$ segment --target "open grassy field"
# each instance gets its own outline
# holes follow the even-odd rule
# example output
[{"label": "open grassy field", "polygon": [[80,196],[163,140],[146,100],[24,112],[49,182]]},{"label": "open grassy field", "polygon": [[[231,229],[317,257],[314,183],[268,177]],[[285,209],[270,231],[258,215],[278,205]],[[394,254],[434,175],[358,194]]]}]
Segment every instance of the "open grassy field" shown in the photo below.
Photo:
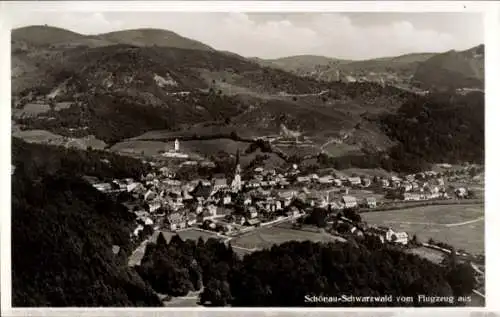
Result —
[{"label": "open grassy field", "polygon": [[204,231],[193,229],[187,229],[175,233],[173,232],[167,231],[163,231],[164,238],[168,238],[167,242],[168,241],[174,236],[178,234],[182,240],[192,240],[197,241],[200,237],[204,240],[206,241],[210,238],[212,238],[221,239],[215,233],[211,233]]},{"label": "open grassy field", "polygon": [[433,206],[419,207],[401,210],[391,211],[385,211],[364,213],[362,218],[370,224],[390,226],[395,230],[407,231],[410,235],[416,234],[421,241],[425,242],[430,238],[453,245],[458,249],[463,249],[474,254],[479,253],[484,253],[484,205],[447,205],[445,206]]},{"label": "open grassy field", "polygon": [[246,248],[249,249],[258,249],[269,248],[275,244],[281,244],[292,240],[301,241],[305,241],[307,240],[315,242],[334,242],[344,240],[337,237],[332,236],[326,233],[313,232],[309,231],[305,231],[288,228],[284,226],[272,226],[274,227],[261,228],[232,240],[231,243],[233,246]]},{"label": "open grassy field", "polygon": [[138,155],[143,153],[146,156],[153,156],[158,155],[161,151],[165,151],[166,148],[173,148],[173,142],[170,144],[164,142],[154,141],[124,141],[126,142],[121,142],[114,145],[111,148],[112,151],[117,152],[137,154]]},{"label": "open grassy field", "polygon": [[72,147],[77,148],[82,150],[86,150],[89,146],[95,149],[105,149],[107,146],[107,144],[101,140],[97,139],[93,136],[89,136],[81,138],[70,138],[60,135],[44,130],[18,130],[12,132],[12,136],[20,138],[29,143],[48,144],[60,146]]},{"label": "open grassy field", "polygon": [[359,146],[348,144],[341,144],[331,143],[322,148],[325,152],[327,152],[330,156],[334,157],[338,157],[351,154],[362,154],[362,153]]}]

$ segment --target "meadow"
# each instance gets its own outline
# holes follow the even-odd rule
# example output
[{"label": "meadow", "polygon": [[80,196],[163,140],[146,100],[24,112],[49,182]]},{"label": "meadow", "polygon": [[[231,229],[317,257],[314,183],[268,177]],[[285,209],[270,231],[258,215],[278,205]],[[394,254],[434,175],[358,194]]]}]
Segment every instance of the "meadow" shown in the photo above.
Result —
[{"label": "meadow", "polygon": [[394,230],[405,231],[411,235],[416,234],[420,241],[425,242],[431,238],[437,241],[443,242],[452,245],[458,249],[463,249],[474,254],[484,253],[484,205],[446,205],[444,206],[430,206],[420,207],[391,211],[385,211],[364,213],[363,218],[368,224],[388,226],[393,228]]},{"label": "meadow", "polygon": [[248,249],[260,249],[269,248],[276,244],[281,244],[290,241],[302,241],[325,242],[329,242],[344,241],[344,239],[333,236],[327,233],[316,232],[294,229],[289,228],[286,224],[276,226],[256,229],[255,231],[243,235],[231,241],[231,245]]}]

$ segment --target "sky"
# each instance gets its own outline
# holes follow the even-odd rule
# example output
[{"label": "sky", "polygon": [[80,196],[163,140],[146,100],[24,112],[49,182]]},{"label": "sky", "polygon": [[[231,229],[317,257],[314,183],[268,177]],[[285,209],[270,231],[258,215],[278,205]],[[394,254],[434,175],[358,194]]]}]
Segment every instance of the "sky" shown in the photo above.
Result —
[{"label": "sky", "polygon": [[226,13],[180,12],[41,12],[11,9],[9,13],[10,25],[15,28],[24,26],[45,24],[64,28],[83,34],[96,34],[126,29],[145,28],[167,29],[186,37],[200,41],[218,50],[230,51],[246,57],[276,58],[288,56],[310,54],[346,59],[365,59],[421,52],[444,52],[452,49],[464,50],[483,43],[483,20],[481,13],[390,13],[380,12],[360,13],[356,12],[344,13],[254,13],[232,12]]}]

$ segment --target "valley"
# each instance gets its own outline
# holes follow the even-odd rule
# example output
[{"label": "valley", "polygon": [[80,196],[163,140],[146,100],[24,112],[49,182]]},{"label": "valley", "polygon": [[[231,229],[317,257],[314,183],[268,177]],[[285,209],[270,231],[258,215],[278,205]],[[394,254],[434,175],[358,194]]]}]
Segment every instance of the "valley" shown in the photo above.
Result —
[{"label": "valley", "polygon": [[[484,300],[484,256],[484,45],[461,51],[422,53],[359,61],[307,55],[270,60],[240,56],[166,30],[144,28],[89,35],[49,26],[28,26],[12,31],[12,90],[13,274],[13,304],[20,306],[177,306],[192,305],[246,307],[263,306],[304,306],[304,295],[313,293],[391,295],[431,293],[446,296],[467,296],[478,292],[478,303]],[[40,251],[25,256],[21,251],[30,247]],[[414,306],[395,302],[388,306]]]}]

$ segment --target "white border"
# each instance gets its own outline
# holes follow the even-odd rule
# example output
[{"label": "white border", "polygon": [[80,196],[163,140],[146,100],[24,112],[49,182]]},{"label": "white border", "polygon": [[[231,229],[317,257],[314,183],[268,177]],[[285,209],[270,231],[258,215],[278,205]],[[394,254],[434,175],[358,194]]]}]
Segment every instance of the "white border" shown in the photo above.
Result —
[{"label": "white border", "polygon": [[[65,316],[69,314],[100,316],[133,316],[166,312],[177,314],[197,316],[202,312],[216,316],[226,313],[241,312],[266,312],[265,315],[277,315],[272,313],[277,311],[289,314],[295,312],[311,316],[313,310],[309,308],[257,308],[253,309],[235,308],[230,310],[221,308],[164,308],[154,309],[136,308],[114,309],[95,308],[91,309],[68,308],[62,309],[11,309],[10,296],[11,292],[10,259],[10,211],[10,183],[10,71],[5,65],[10,65],[10,37],[8,21],[8,13],[11,8],[21,9],[29,13],[48,11],[141,11],[146,12],[150,11],[245,12],[379,12],[479,12],[485,13],[486,75],[486,131],[490,137],[486,139],[487,188],[486,193],[486,241],[487,305],[488,309],[500,310],[500,302],[492,299],[492,294],[500,294],[500,275],[495,266],[499,264],[498,251],[500,216],[495,212],[498,202],[494,199],[496,192],[500,193],[500,187],[494,182],[500,178],[500,158],[494,150],[495,125],[498,125],[500,92],[496,79],[500,73],[500,39],[497,34],[499,29],[499,6],[498,2],[478,1],[434,1],[410,1],[406,2],[392,1],[337,1],[333,2],[313,1],[308,2],[290,1],[271,2],[267,1],[252,2],[224,1],[171,1],[167,2],[151,1],[143,1],[111,2],[79,2],[75,1],[43,2],[15,1],[11,2],[0,2],[0,39],[2,50],[0,50],[0,101],[2,140],[0,145],[2,150],[1,160],[3,167],[0,178],[4,185],[1,190],[3,209],[0,215],[1,235],[1,299],[2,315],[15,316]],[[438,309],[365,308],[347,309],[319,308],[314,310],[319,315],[329,312],[348,312],[353,315],[362,315],[371,316],[377,312],[398,312],[398,316],[420,316],[431,312],[435,315],[443,316],[448,313],[454,315],[460,312],[473,312],[479,310],[470,308],[450,309]]]},{"label": "white border", "polygon": [[485,142],[486,154],[485,163],[486,169],[485,208],[485,227],[486,281],[487,307],[494,307],[500,311],[500,306],[499,299],[495,300],[492,294],[500,294],[500,273],[497,266],[500,262],[500,249],[498,244],[500,240],[499,228],[500,220],[498,198],[500,191],[500,185],[495,181],[500,175],[500,158],[495,136],[498,136],[498,119],[500,115],[499,103],[500,99],[499,79],[500,71],[500,36],[497,34],[500,29],[500,6],[496,2],[496,6],[489,10],[485,16],[485,40],[486,44],[485,49],[485,88],[486,94],[485,99],[486,103],[485,122],[485,132],[487,136]]}]

